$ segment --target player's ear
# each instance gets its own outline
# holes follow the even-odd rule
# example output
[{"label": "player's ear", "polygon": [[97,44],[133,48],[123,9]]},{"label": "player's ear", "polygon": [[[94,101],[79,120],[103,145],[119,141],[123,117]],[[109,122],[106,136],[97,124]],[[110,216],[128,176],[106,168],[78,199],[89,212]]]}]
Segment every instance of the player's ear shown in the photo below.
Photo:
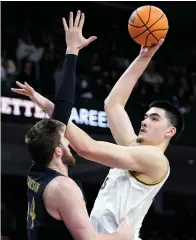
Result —
[{"label": "player's ear", "polygon": [[62,153],[62,149],[60,147],[56,147],[54,153],[56,156],[57,157],[61,157]]},{"label": "player's ear", "polygon": [[172,138],[176,133],[176,128],[172,126],[168,128],[166,134],[167,139],[168,138]]}]

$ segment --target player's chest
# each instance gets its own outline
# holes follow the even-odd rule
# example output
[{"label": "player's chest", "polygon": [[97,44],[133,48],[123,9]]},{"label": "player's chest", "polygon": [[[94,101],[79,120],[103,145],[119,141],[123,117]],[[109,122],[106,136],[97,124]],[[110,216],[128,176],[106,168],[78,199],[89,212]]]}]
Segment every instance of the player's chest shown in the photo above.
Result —
[{"label": "player's chest", "polygon": [[106,178],[105,179],[101,187],[100,191],[104,194],[109,194],[116,195],[114,194],[128,187],[129,178],[126,173],[125,171],[119,170],[117,168],[117,171],[110,171]]}]

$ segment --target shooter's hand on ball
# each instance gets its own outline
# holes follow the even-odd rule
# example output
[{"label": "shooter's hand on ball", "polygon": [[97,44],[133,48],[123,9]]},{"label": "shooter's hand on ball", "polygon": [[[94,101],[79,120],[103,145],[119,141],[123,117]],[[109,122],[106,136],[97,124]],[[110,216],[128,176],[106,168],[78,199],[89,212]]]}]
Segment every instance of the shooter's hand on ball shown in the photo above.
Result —
[{"label": "shooter's hand on ball", "polygon": [[67,47],[67,54],[72,53],[78,54],[79,50],[88,45],[92,42],[98,38],[96,36],[92,36],[87,39],[83,37],[82,32],[83,27],[85,19],[85,15],[78,10],[77,13],[75,20],[74,22],[73,19],[73,12],[70,12],[69,21],[69,28],[65,18],[62,18],[64,28],[65,32],[66,41]]},{"label": "shooter's hand on ball", "polygon": [[164,41],[164,39],[161,39],[157,44],[150,47],[148,47],[142,46],[140,52],[139,57],[142,58],[152,58],[153,56],[163,43]]}]

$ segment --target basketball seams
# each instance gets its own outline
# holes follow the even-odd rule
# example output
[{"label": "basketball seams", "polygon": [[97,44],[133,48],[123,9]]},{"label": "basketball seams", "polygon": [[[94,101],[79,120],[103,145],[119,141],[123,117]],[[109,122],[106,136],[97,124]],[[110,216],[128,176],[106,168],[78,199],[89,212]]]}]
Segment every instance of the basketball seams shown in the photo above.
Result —
[{"label": "basketball seams", "polygon": [[141,22],[144,24],[143,27],[145,26],[147,28],[146,24],[144,22],[140,16],[137,10],[136,9],[136,13]]},{"label": "basketball seams", "polygon": [[[167,28],[165,29],[156,29],[152,31],[150,31],[150,33],[157,41],[158,42],[157,38],[154,37],[154,34],[152,34],[153,32],[160,31],[167,31],[169,29]],[[147,39],[149,35],[145,38]]]},{"label": "basketball seams", "polygon": [[145,27],[148,23],[150,19],[151,10],[151,6],[149,6],[149,14],[148,19],[145,25]]},{"label": "basketball seams", "polygon": [[163,29],[156,29],[149,32],[152,33],[158,31],[165,31],[169,29],[167,28]]},{"label": "basketball seams", "polygon": [[147,41],[149,36],[152,35],[156,40],[157,42],[157,40],[152,33],[152,32],[159,31],[165,31],[169,29],[167,28],[165,29],[156,29],[151,32],[150,30],[149,33],[146,38],[145,44],[146,46]]},{"label": "basketball seams", "polygon": [[[158,40],[154,34],[152,33],[155,31],[150,31],[150,28],[156,24],[165,14],[164,13],[149,27],[147,27],[146,25],[148,22],[149,22],[151,10],[151,6],[150,5],[149,14],[149,18],[146,24],[145,24],[141,17],[140,16],[137,10],[136,9],[136,13],[141,22],[145,25],[143,26],[142,27],[146,26],[145,27],[146,27],[146,30],[138,35],[132,38],[134,38],[134,39],[146,32],[148,30],[152,36],[156,39],[157,42]],[[149,36],[148,34],[147,38]]]},{"label": "basketball seams", "polygon": [[149,33],[146,38],[145,42],[145,46],[146,46],[148,39],[148,38],[151,34],[156,40],[158,42],[157,38],[155,38],[153,34],[149,31]]},{"label": "basketball seams", "polygon": [[[147,31],[149,31],[148,37],[151,33],[153,37],[158,41],[158,40],[151,32],[142,19],[136,9],[136,13],[140,20],[144,25],[146,28],[146,30],[138,35],[138,36],[133,37],[134,39],[141,35]],[[145,44],[146,46],[147,40],[147,36],[146,39]],[[155,24],[154,22],[153,25]]]},{"label": "basketball seams", "polygon": [[160,19],[161,21],[161,18],[166,14],[163,13],[152,25],[148,27],[146,26],[150,32],[150,28],[154,26]]},{"label": "basketball seams", "polygon": [[[141,25],[143,26],[138,26],[132,25],[132,24],[128,22],[128,25],[132,27],[138,28],[142,28],[146,26]],[[146,31],[146,30],[145,29],[145,31]]]},{"label": "basketball seams", "polygon": [[[149,33],[149,30],[147,29],[145,30],[141,33],[131,38],[133,38],[134,39],[140,36],[144,33],[148,31]],[[143,25],[143,27],[144,27],[144,26]]]},{"label": "basketball seams", "polygon": [[146,27],[147,29],[144,31],[148,30],[151,31],[149,29],[155,25],[165,14],[163,13],[164,14],[160,16],[151,26],[147,27],[146,25],[142,20],[138,14],[137,14],[140,19],[144,25],[140,26],[136,26],[131,24],[131,23],[128,22],[128,26],[129,25],[133,27],[138,28]]},{"label": "basketball seams", "polygon": [[[154,43],[153,38],[158,42],[162,34],[162,37],[166,35],[169,28],[167,25],[168,25],[165,21],[167,20],[166,16],[163,11],[162,11],[158,13],[157,11],[153,12],[153,6],[149,5],[145,6],[145,10],[143,13],[143,9],[140,13],[140,8],[136,9],[135,12],[134,17],[138,19],[136,25],[132,25],[132,22],[128,21],[128,24],[129,32],[132,38],[138,43],[142,41],[143,45],[145,41],[146,46],[150,44],[151,40]],[[152,23],[155,19],[154,14],[159,16],[159,17],[152,25]],[[157,23],[160,28],[156,30],[156,25]],[[131,27],[133,32],[131,34]],[[164,25],[161,25],[163,21]],[[141,27],[140,24],[144,24]],[[133,34],[137,34],[134,37]],[[165,20],[165,16],[166,18],[166,20]],[[138,39],[138,40],[135,39],[139,38]],[[150,29],[155,29],[153,30]],[[151,37],[148,36],[153,36]]]}]

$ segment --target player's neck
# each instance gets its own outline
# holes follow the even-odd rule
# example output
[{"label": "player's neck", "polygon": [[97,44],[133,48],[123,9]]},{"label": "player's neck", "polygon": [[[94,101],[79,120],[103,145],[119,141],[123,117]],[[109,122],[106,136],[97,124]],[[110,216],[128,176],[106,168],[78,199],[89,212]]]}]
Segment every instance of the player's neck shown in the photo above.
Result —
[{"label": "player's neck", "polygon": [[168,143],[164,142],[156,146],[158,148],[164,153],[168,145]]},{"label": "player's neck", "polygon": [[168,146],[168,143],[166,142],[162,142],[164,143],[161,143],[157,145],[155,145],[147,143],[137,143],[137,145],[150,145],[158,148],[164,153]]},{"label": "player's neck", "polygon": [[50,168],[64,175],[64,176],[68,176],[68,166],[62,163],[62,161],[52,161],[48,164],[48,168]]}]

